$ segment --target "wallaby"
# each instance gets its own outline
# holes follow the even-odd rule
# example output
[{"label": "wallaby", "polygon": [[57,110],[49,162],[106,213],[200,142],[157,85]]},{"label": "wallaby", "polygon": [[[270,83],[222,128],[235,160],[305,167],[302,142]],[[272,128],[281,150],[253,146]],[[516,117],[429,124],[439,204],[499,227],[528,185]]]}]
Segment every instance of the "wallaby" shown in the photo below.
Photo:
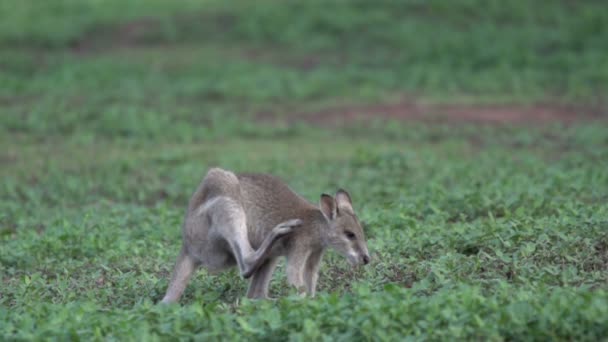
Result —
[{"label": "wallaby", "polygon": [[371,262],[362,227],[354,211],[349,193],[341,189],[333,196],[321,194],[319,208],[299,196],[277,177],[265,174],[237,174],[218,168],[211,168],[190,200],[183,227],[183,243],[163,303],[175,302],[180,298],[193,271],[201,266],[214,273],[237,265],[243,278],[251,278],[247,294],[248,298],[268,298],[268,287],[279,256],[287,257],[286,273],[289,283],[297,288],[299,292],[314,296],[317,282],[319,266],[324,250],[328,247],[333,248],[346,257],[353,266]]}]

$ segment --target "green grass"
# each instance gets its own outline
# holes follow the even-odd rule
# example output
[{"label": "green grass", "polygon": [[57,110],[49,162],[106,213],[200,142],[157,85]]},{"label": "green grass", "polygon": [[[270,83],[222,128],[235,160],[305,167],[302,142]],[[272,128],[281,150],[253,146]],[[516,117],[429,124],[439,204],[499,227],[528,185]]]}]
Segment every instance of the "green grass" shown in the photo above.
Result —
[{"label": "green grass", "polygon": [[[599,340],[608,338],[608,127],[605,121],[502,126],[409,122],[356,122],[337,128],[301,123],[272,125],[255,117],[270,111],[291,119],[341,103],[381,103],[405,96],[427,101],[500,103],[555,102],[602,105],[608,82],[608,11],[602,1],[570,2],[403,1],[259,2],[179,1],[47,1],[0,2],[0,313],[0,340],[145,340],[174,339],[309,340],[313,339],[360,340]],[[180,246],[180,229],[187,200],[208,168],[217,165],[237,171],[274,173],[311,201],[342,186],[349,190],[365,227],[373,263],[354,270],[336,253],[327,253],[322,265],[317,299],[301,299],[287,285],[281,265],[270,288],[277,301],[249,301],[243,298],[247,285],[234,270],[214,277],[201,270],[192,280],[179,306],[158,306]]]},{"label": "green grass", "polygon": [[[457,98],[465,95],[504,101],[525,101],[551,98],[566,101],[603,101],[608,79],[607,49],[608,19],[603,1],[589,1],[581,4],[557,0],[535,5],[523,0],[510,2],[469,0],[456,2],[440,1],[370,2],[365,1],[299,2],[260,1],[227,4],[217,1],[184,1],[168,3],[164,1],[83,1],[63,0],[41,4],[32,1],[4,2],[0,30],[1,64],[6,70],[0,80],[5,85],[0,96],[34,96],[41,93],[40,83],[56,82],[65,100],[78,96],[88,97],[91,86],[101,98],[117,92],[134,100],[144,91],[155,95],[179,92],[181,97],[190,100],[212,99],[294,101],[314,101],[345,97],[355,100],[381,98],[391,93],[414,92],[433,99]],[[75,79],[89,86],[76,93],[64,94],[65,87],[73,87]],[[118,51],[126,47],[134,51],[126,56]],[[83,50],[96,52],[82,55]]]}]

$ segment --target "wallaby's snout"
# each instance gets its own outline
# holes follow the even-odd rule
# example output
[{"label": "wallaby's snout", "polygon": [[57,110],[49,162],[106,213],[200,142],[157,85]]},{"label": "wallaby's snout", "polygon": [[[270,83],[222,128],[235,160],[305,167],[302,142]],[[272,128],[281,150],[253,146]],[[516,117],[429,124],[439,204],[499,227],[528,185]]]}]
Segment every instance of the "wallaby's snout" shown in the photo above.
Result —
[{"label": "wallaby's snout", "polygon": [[[352,266],[356,266],[365,265],[369,264],[371,260],[369,253],[367,252],[367,248],[361,248],[360,246],[356,246],[352,247],[347,245],[346,246],[342,246],[335,244],[332,246],[337,249],[339,252],[343,252],[347,258],[347,259]],[[341,248],[345,248],[345,252],[343,249]]]},{"label": "wallaby's snout", "polygon": [[371,260],[371,258],[368,251],[367,246],[365,242],[363,242],[359,249],[359,263],[365,265],[369,264]]}]

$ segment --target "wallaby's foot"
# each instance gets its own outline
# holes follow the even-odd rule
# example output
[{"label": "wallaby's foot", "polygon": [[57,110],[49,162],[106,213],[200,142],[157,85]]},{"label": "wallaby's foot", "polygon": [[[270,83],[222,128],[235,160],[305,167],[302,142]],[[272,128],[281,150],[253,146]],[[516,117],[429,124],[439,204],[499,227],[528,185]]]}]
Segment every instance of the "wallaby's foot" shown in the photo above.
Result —
[{"label": "wallaby's foot", "polygon": [[257,270],[263,262],[275,241],[289,234],[302,224],[302,220],[298,219],[293,219],[286,221],[279,224],[273,228],[269,236],[268,235],[260,247],[251,257],[244,260],[245,264],[245,270],[241,274],[244,279],[250,278]]},{"label": "wallaby's foot", "polygon": [[298,219],[292,219],[279,224],[272,231],[273,235],[274,233],[277,239],[278,238],[286,235],[292,232],[295,228],[299,227],[302,223],[302,220]]}]

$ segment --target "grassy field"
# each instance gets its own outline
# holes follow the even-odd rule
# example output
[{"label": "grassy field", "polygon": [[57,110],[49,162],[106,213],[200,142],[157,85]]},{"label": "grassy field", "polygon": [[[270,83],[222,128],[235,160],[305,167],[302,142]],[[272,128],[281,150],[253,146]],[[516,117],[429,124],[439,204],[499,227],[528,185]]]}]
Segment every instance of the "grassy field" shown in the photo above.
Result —
[{"label": "grassy field", "polygon": [[[608,340],[608,125],[605,100],[608,89],[608,7],[603,1],[545,1],[542,5],[526,1],[262,1],[250,2],[129,0],[0,1],[0,325],[0,340],[313,340]],[[214,277],[203,271],[196,273],[179,305],[159,306],[182,238],[180,228],[189,197],[209,166],[278,175],[309,200],[342,187],[348,189],[366,229],[372,264],[354,270],[337,254],[328,252],[322,264],[317,298],[301,299],[287,286],[281,265],[270,288],[275,301],[249,301],[243,297],[247,284],[234,270]],[[475,111],[499,111],[501,124],[480,123],[461,113]],[[410,106],[425,104],[412,120],[381,120],[387,117],[407,118]],[[356,110],[368,120],[328,120]],[[527,107],[520,120],[509,119]],[[547,108],[560,108],[554,118]]]}]

